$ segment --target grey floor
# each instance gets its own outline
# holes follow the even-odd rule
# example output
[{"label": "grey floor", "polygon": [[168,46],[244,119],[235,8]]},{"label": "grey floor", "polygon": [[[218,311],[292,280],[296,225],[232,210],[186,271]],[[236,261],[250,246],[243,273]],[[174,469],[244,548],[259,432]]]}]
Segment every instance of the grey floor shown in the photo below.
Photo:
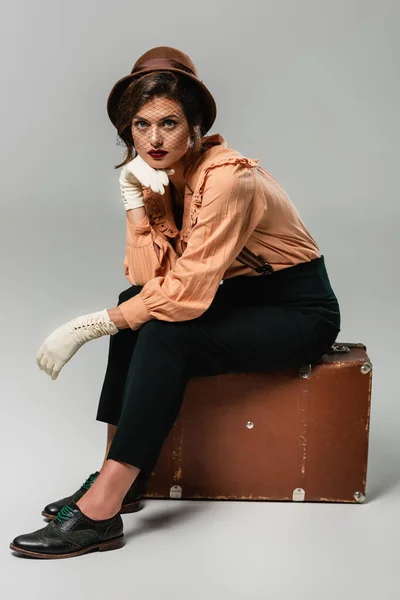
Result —
[{"label": "grey floor", "polygon": [[[2,584],[6,593],[2,598],[60,598],[132,598],[136,597],[182,599],[218,598],[261,599],[273,593],[275,598],[354,598],[376,598],[386,594],[391,598],[399,583],[399,544],[398,509],[400,489],[398,484],[382,496],[364,505],[352,505],[272,503],[173,501],[149,500],[139,514],[123,516],[126,540],[125,548],[110,552],[94,553],[70,559],[47,561],[26,559],[3,555]],[[3,529],[11,537],[17,530],[27,531],[40,526],[40,519],[33,515],[33,503],[29,503],[28,510],[17,519],[15,512]],[[2,552],[7,552],[5,538]]]},{"label": "grey floor", "polygon": [[[31,448],[40,419],[34,411],[27,415],[21,426],[21,439],[25,438],[27,446],[10,441],[8,451],[14,453],[13,466],[21,464],[21,468],[9,471],[2,499],[2,533],[1,578],[2,598],[19,600],[24,598],[69,600],[118,598],[185,599],[263,599],[272,594],[274,598],[319,599],[396,597],[400,582],[400,526],[399,517],[400,483],[398,423],[399,404],[388,418],[379,409],[379,396],[376,392],[372,411],[367,496],[364,504],[152,500],[143,500],[144,507],[139,513],[123,516],[126,544],[122,549],[101,553],[97,552],[74,558],[48,561],[17,557],[7,547],[16,535],[46,526],[40,512],[45,504],[75,490],[88,474],[98,467],[98,450],[102,445],[104,434],[103,424],[95,423],[92,428],[77,423],[77,438],[82,443],[71,446],[71,435],[63,428],[58,438],[54,431],[59,416],[55,414],[45,419],[49,426]],[[83,451],[86,430],[87,449],[83,466],[76,451],[78,446]],[[72,399],[70,411],[77,406]],[[375,379],[379,389],[379,373]]]}]

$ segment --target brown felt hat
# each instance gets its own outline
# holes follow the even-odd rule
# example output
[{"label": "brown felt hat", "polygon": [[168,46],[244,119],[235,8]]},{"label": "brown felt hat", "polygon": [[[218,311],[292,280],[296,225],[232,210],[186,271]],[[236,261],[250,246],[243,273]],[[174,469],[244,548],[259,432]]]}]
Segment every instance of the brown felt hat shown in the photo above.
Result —
[{"label": "brown felt hat", "polygon": [[204,120],[203,125],[206,133],[212,126],[216,117],[216,104],[213,97],[201,80],[199,80],[197,70],[193,62],[188,55],[178,49],[166,46],[160,46],[151,49],[143,54],[135,63],[130,74],[123,77],[115,83],[109,95],[107,102],[107,112],[112,123],[116,128],[116,118],[118,107],[118,103],[126,87],[135,79],[146,73],[157,70],[162,71],[175,71],[181,73],[197,83],[199,91],[202,95],[204,104]]}]

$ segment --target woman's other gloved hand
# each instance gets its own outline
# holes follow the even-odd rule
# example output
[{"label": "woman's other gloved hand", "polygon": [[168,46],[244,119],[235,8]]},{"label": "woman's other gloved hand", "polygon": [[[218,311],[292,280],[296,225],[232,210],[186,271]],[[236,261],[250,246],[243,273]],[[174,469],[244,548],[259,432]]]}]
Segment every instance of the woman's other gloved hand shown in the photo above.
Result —
[{"label": "woman's other gloved hand", "polygon": [[76,317],[57,328],[46,338],[37,353],[36,360],[39,368],[48,374],[53,380],[57,379],[59,373],[62,368],[72,357],[82,345],[91,340],[106,335],[115,335],[119,330],[110,318],[107,309]]},{"label": "woman's other gloved hand", "polygon": [[138,155],[131,161],[122,168],[119,179],[121,193],[125,211],[144,206],[143,191],[142,187],[149,187],[155,192],[161,194],[165,193],[164,186],[169,185],[169,180],[168,176],[175,173],[175,169],[154,169],[143,159]]}]

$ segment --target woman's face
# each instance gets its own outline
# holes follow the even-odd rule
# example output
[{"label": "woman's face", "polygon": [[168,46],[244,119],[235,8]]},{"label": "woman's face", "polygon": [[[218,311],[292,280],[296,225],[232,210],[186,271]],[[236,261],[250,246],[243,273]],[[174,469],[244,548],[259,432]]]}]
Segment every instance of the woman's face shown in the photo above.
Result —
[{"label": "woman's face", "polygon": [[[190,138],[188,122],[179,103],[171,99],[160,97],[153,99],[142,106],[132,120],[131,132],[135,148],[140,157],[153,167],[163,169],[171,167],[183,157],[189,148]],[[167,154],[160,158],[149,155],[150,150],[165,150]]]}]

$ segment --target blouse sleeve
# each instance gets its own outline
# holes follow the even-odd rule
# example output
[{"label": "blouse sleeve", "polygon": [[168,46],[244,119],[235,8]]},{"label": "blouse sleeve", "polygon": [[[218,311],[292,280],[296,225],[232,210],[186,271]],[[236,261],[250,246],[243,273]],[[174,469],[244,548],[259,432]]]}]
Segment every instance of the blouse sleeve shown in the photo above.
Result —
[{"label": "blouse sleeve", "polygon": [[134,330],[138,329],[146,322],[152,319],[168,321],[181,321],[194,319],[202,315],[209,307],[216,293],[224,273],[243,248],[262,217],[266,208],[264,196],[256,193],[257,187],[257,180],[252,168],[247,167],[240,163],[228,163],[209,170],[202,197],[202,203],[194,226],[183,254],[177,259],[173,268],[165,275],[157,276],[146,283],[139,294],[119,305],[121,311],[130,328]]},{"label": "blouse sleeve", "polygon": [[123,263],[125,276],[132,285],[144,286],[149,280],[161,275],[166,275],[176,262],[178,256],[170,243],[164,239],[151,227],[147,213],[140,223],[134,224],[130,222],[126,215],[126,242],[125,255]]},{"label": "blouse sleeve", "polygon": [[124,261],[123,259],[124,274],[125,276],[128,280],[130,282],[129,265],[127,259],[127,254],[125,251]]}]

